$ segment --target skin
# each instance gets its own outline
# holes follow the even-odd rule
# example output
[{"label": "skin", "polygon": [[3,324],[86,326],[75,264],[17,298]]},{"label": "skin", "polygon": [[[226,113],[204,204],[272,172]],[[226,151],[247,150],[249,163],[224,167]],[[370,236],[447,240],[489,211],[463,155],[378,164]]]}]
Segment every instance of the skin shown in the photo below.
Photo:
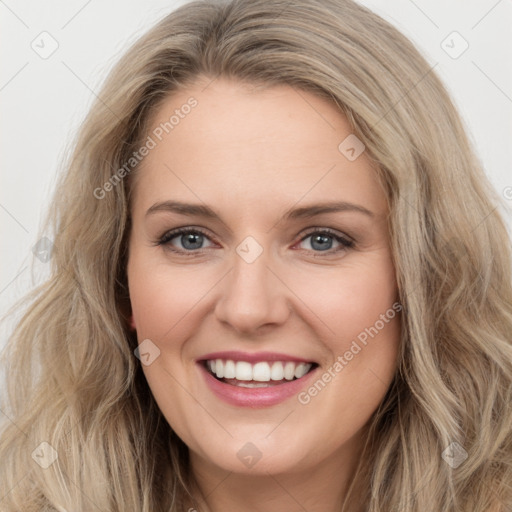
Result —
[{"label": "skin", "polygon": [[[200,509],[216,512],[227,510],[333,512],[340,509],[364,442],[367,422],[382,401],[396,370],[400,333],[399,314],[389,321],[308,404],[302,405],[295,396],[277,405],[258,409],[229,405],[211,394],[195,362],[206,353],[227,350],[283,352],[319,363],[319,378],[366,328],[372,326],[397,301],[397,285],[389,242],[386,196],[364,151],[355,161],[349,161],[337,147],[352,131],[347,120],[334,105],[314,95],[284,85],[260,89],[220,77],[211,83],[204,78],[165,99],[150,122],[155,128],[193,96],[199,103],[144,159],[136,177],[132,207],[133,224],[129,242],[128,277],[133,316],[139,342],[149,338],[161,353],[144,371],[148,384],[166,419],[190,449],[192,470],[207,500]],[[328,201],[347,201],[372,211],[372,217],[356,211],[325,213],[312,218],[285,221],[282,214],[289,209]],[[208,205],[220,215],[222,221],[164,211],[145,214],[153,204],[169,200]],[[182,227],[200,228],[208,234],[198,241],[199,249],[187,249],[187,238],[177,235],[165,245],[155,243],[168,231]],[[330,235],[324,250],[314,243],[315,229],[332,228],[338,235],[353,238],[354,246],[346,249]],[[235,249],[249,235],[264,249],[261,255],[249,265]],[[236,454],[249,441],[261,451],[261,459],[249,469]],[[172,252],[170,247],[183,251],[183,256]]]}]

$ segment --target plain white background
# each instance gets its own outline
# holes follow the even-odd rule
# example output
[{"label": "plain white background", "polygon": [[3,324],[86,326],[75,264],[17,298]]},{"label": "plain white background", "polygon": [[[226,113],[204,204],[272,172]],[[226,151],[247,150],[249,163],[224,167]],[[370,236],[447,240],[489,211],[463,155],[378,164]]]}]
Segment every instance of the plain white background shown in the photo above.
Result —
[{"label": "plain white background", "polygon": [[[0,315],[37,282],[44,278],[49,266],[33,256],[32,248],[44,233],[40,232],[42,214],[47,207],[61,159],[110,68],[129,45],[156,22],[184,2],[173,0],[107,0],[47,0],[43,2],[16,0],[0,0],[0,49],[2,61],[0,72],[1,138],[3,143],[1,157],[0,226],[2,244],[0,274]],[[512,2],[507,0],[361,0],[364,4],[392,23],[414,42],[446,84],[466,124],[471,138],[493,184],[508,207],[512,208],[512,50],[510,31],[512,24]],[[10,323],[2,326],[1,348]],[[507,212],[507,221],[512,227],[512,216]]]}]

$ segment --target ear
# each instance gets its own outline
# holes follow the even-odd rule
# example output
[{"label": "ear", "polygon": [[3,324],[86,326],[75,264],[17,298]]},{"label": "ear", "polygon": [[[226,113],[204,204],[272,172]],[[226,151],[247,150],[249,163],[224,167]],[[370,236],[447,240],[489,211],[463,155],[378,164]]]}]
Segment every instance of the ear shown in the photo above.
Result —
[{"label": "ear", "polygon": [[131,330],[136,330],[136,325],[134,320],[133,313],[129,318],[129,323]]}]

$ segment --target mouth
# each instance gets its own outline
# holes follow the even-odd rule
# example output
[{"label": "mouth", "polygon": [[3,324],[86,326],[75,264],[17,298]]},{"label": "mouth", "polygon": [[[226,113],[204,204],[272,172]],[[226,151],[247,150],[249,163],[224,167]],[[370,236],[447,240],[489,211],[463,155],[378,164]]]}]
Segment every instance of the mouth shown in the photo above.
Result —
[{"label": "mouth", "polygon": [[271,361],[260,361],[253,363],[248,361],[216,358],[203,360],[201,363],[206,371],[217,380],[225,384],[242,388],[265,388],[278,386],[302,379],[317,368],[318,364],[314,362],[284,361],[275,360]]}]

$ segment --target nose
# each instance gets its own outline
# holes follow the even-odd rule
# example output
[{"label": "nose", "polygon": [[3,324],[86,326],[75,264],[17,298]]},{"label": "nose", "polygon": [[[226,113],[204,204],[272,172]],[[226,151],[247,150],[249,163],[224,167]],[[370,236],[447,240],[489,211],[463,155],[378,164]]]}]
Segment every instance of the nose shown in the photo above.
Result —
[{"label": "nose", "polygon": [[253,334],[271,326],[276,327],[285,323],[290,314],[292,294],[277,271],[271,268],[265,251],[254,261],[249,263],[237,254],[234,258],[234,267],[222,281],[223,287],[215,308],[216,319],[229,326],[239,334]]}]

